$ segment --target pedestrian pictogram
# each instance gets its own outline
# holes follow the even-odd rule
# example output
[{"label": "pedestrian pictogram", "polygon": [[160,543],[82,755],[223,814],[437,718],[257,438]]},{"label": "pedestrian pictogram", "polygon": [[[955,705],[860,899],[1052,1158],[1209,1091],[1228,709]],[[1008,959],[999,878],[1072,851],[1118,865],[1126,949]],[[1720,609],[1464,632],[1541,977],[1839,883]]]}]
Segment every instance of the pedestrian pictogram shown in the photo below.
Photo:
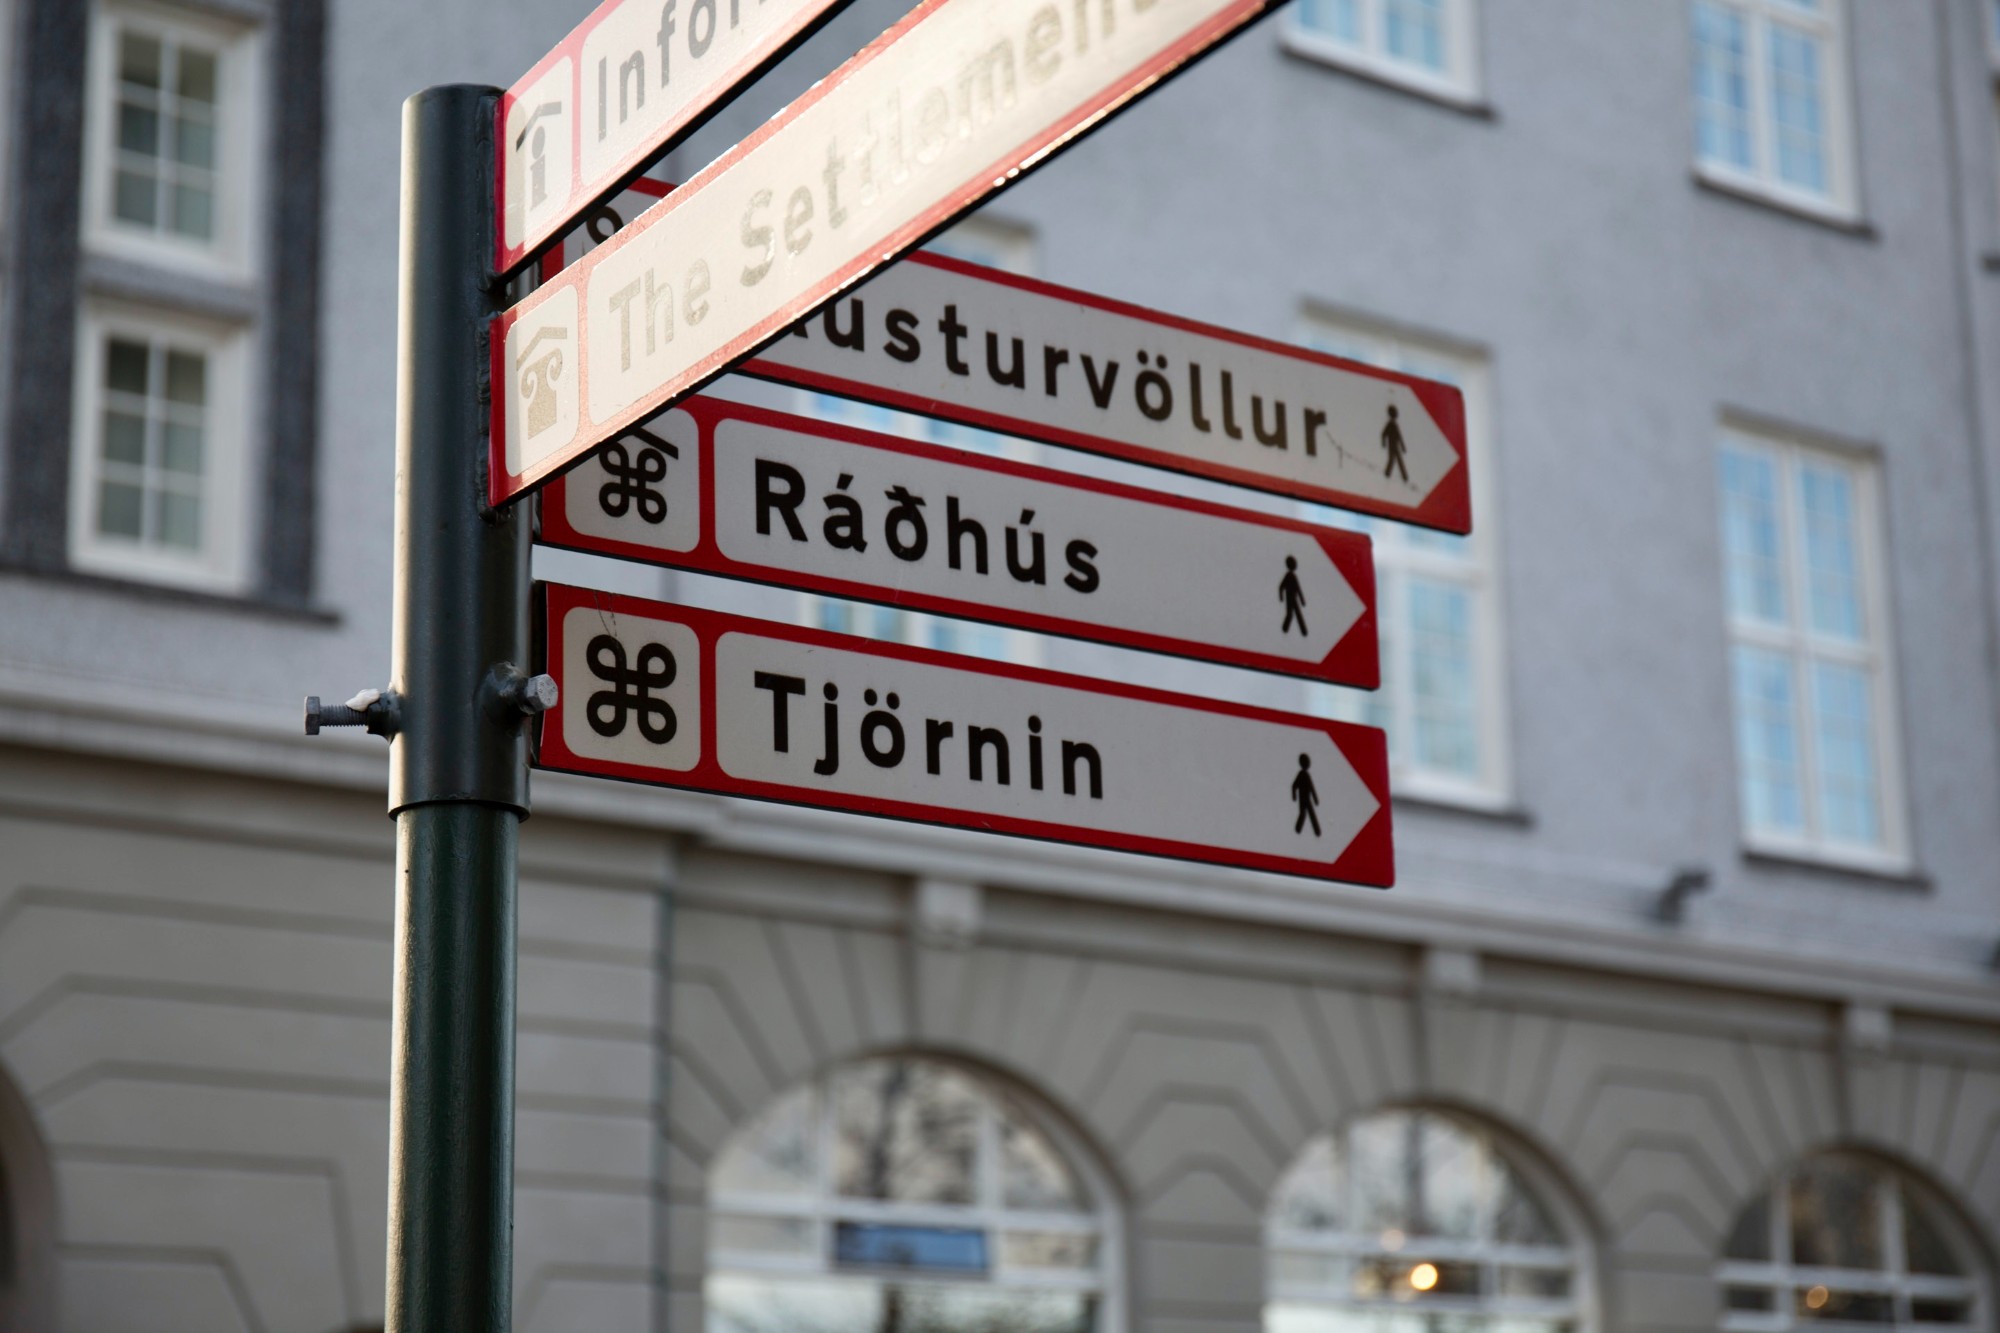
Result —
[{"label": "pedestrian pictogram", "polygon": [[1393,405],[1387,408],[1387,420],[1381,433],[1381,444],[1387,456],[1383,474],[1385,478],[1394,473],[1399,474],[1404,482],[1409,482],[1409,475],[1405,460],[1407,448],[1398,420],[1398,409]]},{"label": "pedestrian pictogram", "polygon": [[1302,752],[1298,757],[1298,770],[1291,787],[1292,796],[1297,806],[1298,816],[1294,826],[1294,833],[1302,833],[1306,823],[1310,820],[1315,838],[1323,835],[1317,812],[1319,796],[1310,772],[1311,766],[1311,755]]},{"label": "pedestrian pictogram", "polygon": [[1297,573],[1298,562],[1295,556],[1287,555],[1285,559],[1285,573],[1279,584],[1279,599],[1284,605],[1284,617],[1280,631],[1288,633],[1295,622],[1302,637],[1308,634],[1303,610],[1307,600]]}]

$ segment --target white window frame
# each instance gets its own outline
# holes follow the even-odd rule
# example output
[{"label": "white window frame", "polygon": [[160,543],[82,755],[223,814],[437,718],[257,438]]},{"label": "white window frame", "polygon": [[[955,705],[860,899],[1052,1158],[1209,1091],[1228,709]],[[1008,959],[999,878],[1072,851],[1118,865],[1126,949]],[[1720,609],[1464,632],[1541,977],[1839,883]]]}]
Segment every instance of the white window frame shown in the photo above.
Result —
[{"label": "white window frame", "polygon": [[[86,88],[82,208],[84,243],[92,251],[231,281],[248,281],[259,271],[264,240],[256,224],[269,119],[265,114],[265,35],[259,27],[235,24],[208,14],[133,0],[100,0],[93,9]],[[159,230],[146,230],[118,220],[113,213],[113,169],[115,161],[119,34],[127,30],[212,46],[218,51],[217,158],[214,237],[205,242]]]},{"label": "white window frame", "polygon": [[1360,19],[1360,40],[1353,44],[1306,25],[1296,5],[1280,28],[1282,44],[1295,54],[1416,90],[1433,98],[1465,106],[1480,104],[1482,78],[1478,54],[1478,0],[1446,0],[1443,26],[1446,64],[1442,73],[1392,56],[1387,50],[1385,0],[1356,0]]},{"label": "white window frame", "polygon": [[1972,1318],[1965,1324],[1921,1323],[1899,1317],[1890,1323],[1828,1324],[1833,1327],[1866,1327],[1886,1333],[1971,1333],[1989,1327],[1988,1296],[1977,1256],[1966,1252],[1964,1239],[1948,1217],[1936,1218],[1947,1244],[1954,1249],[1970,1277],[1955,1277],[1910,1273],[1907,1268],[1903,1221],[1904,1188],[1913,1183],[1891,1167],[1877,1167],[1876,1204],[1885,1252],[1884,1268],[1869,1270],[1800,1267],[1792,1263],[1789,1198],[1794,1173],[1788,1170],[1765,1193],[1771,1261],[1763,1262],[1724,1258],[1716,1267],[1717,1286],[1769,1290],[1773,1295],[1773,1311],[1730,1310],[1725,1295],[1720,1326],[1724,1333],[1789,1333],[1816,1328],[1820,1321],[1798,1318],[1786,1299],[1800,1289],[1821,1286],[1846,1291],[1888,1295],[1901,1307],[1913,1298],[1967,1299]]},{"label": "white window frame", "polygon": [[[811,1098],[819,1188],[810,1196],[710,1189],[704,1274],[849,1277],[876,1277],[903,1285],[926,1285],[925,1275],[846,1273],[825,1259],[832,1252],[831,1233],[836,1221],[979,1228],[997,1241],[1004,1231],[1066,1232],[1096,1238],[1098,1262],[1094,1273],[1016,1269],[1003,1284],[1017,1290],[1084,1292],[1098,1297],[1097,1333],[1126,1333],[1124,1222],[1116,1198],[1093,1157],[1065,1127],[1001,1091],[982,1073],[925,1054],[905,1057],[952,1068],[974,1085],[980,1094],[978,1202],[968,1205],[921,1205],[842,1197],[832,1180],[836,1130],[830,1095],[831,1071],[815,1079],[808,1089],[788,1089],[780,1098],[804,1092]],[[1010,1210],[1001,1201],[998,1114],[1003,1108],[1048,1140],[1076,1176],[1094,1212]],[[714,1243],[714,1221],[721,1216],[805,1220],[815,1232],[814,1256],[802,1258],[721,1249]],[[989,1273],[999,1270],[997,1244]],[[947,1277],[930,1280],[960,1286]]]},{"label": "white window frame", "polygon": [[[998,219],[976,216],[963,220],[935,238],[924,248],[1020,275],[1030,274],[1035,266],[1035,234],[1030,227]],[[855,419],[864,412],[872,418],[882,415],[881,409],[855,407],[854,416],[827,410],[825,397],[803,389],[796,394],[797,412],[929,443],[938,443],[934,431],[941,423],[912,412],[888,411],[888,421]],[[897,617],[898,642],[934,649],[933,633],[939,624],[959,621],[901,608],[880,608]],[[1021,631],[981,624],[999,635],[1003,661],[1039,666],[1044,657],[1041,638]],[[998,437],[998,456],[1021,462],[1040,461],[1040,447],[1029,441]],[[800,594],[797,610],[798,624],[821,628],[828,599],[812,594]],[[871,614],[873,609],[861,605],[862,615]]]},{"label": "white window frame", "polygon": [[[1725,421],[1720,433],[1717,476],[1717,522],[1724,522],[1719,463],[1722,449],[1765,454],[1778,462],[1780,538],[1788,622],[1783,628],[1737,614],[1729,599],[1726,533],[1718,526],[1718,550],[1722,553],[1724,613],[1728,629],[1732,740],[1740,826],[1745,846],[1753,851],[1879,873],[1904,874],[1911,869],[1894,651],[1895,633],[1888,591],[1880,464],[1857,451]],[[1782,654],[1799,669],[1797,693],[1800,769],[1808,832],[1794,836],[1752,827],[1740,755],[1740,717],[1736,716],[1735,651],[1740,645]],[[1836,662],[1868,671],[1875,732],[1877,798],[1882,838],[1879,845],[1861,845],[1834,840],[1819,831],[1822,804],[1811,701],[1811,672],[1802,668],[1815,661]],[[1855,537],[1866,638],[1859,645],[1816,633],[1811,628],[1796,479],[1801,462],[1845,471],[1854,483]]]},{"label": "white window frame", "polygon": [[[1424,364],[1450,364],[1464,398],[1474,524],[1462,557],[1409,546],[1396,539],[1372,542],[1380,596],[1385,572],[1399,588],[1378,609],[1378,619],[1391,641],[1383,665],[1383,689],[1388,691],[1391,727],[1405,742],[1391,748],[1392,783],[1398,795],[1494,812],[1510,810],[1514,802],[1500,562],[1501,548],[1494,503],[1491,374],[1488,358],[1464,347],[1313,309],[1301,320],[1299,340],[1303,345],[1350,348],[1371,364],[1422,375]],[[1466,588],[1473,606],[1475,724],[1481,763],[1476,778],[1418,765],[1414,762],[1414,692],[1411,681],[1391,679],[1409,660],[1409,618],[1402,613],[1410,575]],[[1321,715],[1357,720],[1366,704],[1361,692],[1305,683],[1306,709]],[[1304,505],[1302,515],[1317,522],[1339,521],[1330,511]]]},{"label": "white window frame", "polygon": [[[1300,1149],[1279,1177],[1279,1189],[1316,1143],[1330,1137],[1344,1149],[1355,1126],[1384,1115],[1427,1114],[1446,1120],[1483,1145],[1489,1158],[1514,1172],[1568,1240],[1564,1247],[1502,1246],[1487,1236],[1469,1241],[1365,1233],[1351,1227],[1342,1231],[1286,1227],[1267,1214],[1265,1230],[1267,1304],[1285,1300],[1348,1312],[1465,1315],[1504,1324],[1509,1318],[1567,1323],[1575,1333],[1595,1333],[1602,1325],[1596,1266],[1587,1222],[1560,1181],[1536,1160],[1511,1150],[1481,1122],[1430,1106],[1391,1106],[1352,1119]],[[1571,1280],[1570,1296],[1559,1301],[1501,1297],[1485,1304],[1442,1297],[1419,1302],[1334,1295],[1309,1284],[1280,1283],[1270,1271],[1272,1258],[1281,1252],[1337,1260],[1378,1259],[1407,1254],[1411,1263],[1436,1260],[1566,1272]],[[1351,1168],[1343,1179],[1345,1216],[1355,1216],[1355,1184]],[[1275,1211],[1279,1191],[1274,1188],[1270,1210]]]},{"label": "white window frame", "polygon": [[[69,554],[73,566],[83,571],[226,594],[242,593],[248,585],[250,533],[247,421],[248,334],[240,328],[120,303],[90,300],[78,322],[69,516]],[[208,416],[203,473],[203,548],[194,554],[126,542],[97,533],[95,507],[103,440],[105,347],[114,335],[189,350],[207,357]]]},{"label": "white window frame", "polygon": [[[1847,0],[1820,0],[1823,9],[1816,15],[1787,0],[1687,0],[1690,79],[1687,84],[1693,118],[1695,169],[1699,177],[1726,188],[1757,195],[1795,210],[1846,224],[1859,220],[1860,204],[1855,146],[1853,94],[1848,41]],[[1746,17],[1748,76],[1753,165],[1749,170],[1701,157],[1698,116],[1692,74],[1697,56],[1693,34],[1693,14],[1697,2],[1738,11]],[[1825,118],[1828,189],[1824,196],[1784,182],[1777,174],[1776,116],[1771,102],[1770,29],[1775,23],[1811,33],[1822,40],[1825,54],[1822,114]]]}]

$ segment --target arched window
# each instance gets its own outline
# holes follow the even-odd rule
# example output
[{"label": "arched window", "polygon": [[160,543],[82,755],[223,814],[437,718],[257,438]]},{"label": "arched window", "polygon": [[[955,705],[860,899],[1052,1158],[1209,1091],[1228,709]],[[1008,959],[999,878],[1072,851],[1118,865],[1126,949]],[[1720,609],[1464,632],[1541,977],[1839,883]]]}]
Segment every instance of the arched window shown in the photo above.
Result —
[{"label": "arched window", "polygon": [[1773,1333],[1825,1324],[1866,1325],[1876,1330],[1987,1328],[1984,1293],[1973,1248],[1940,1201],[1911,1177],[1873,1159],[1853,1153],[1825,1153],[1794,1166],[1741,1212],[1724,1246],[1717,1276],[1724,1289],[1724,1329]]},{"label": "arched window", "polygon": [[1103,1196],[1053,1130],[984,1080],[958,1066],[917,1058],[881,1058],[852,1063],[783,1096],[730,1139],[711,1172],[706,1298],[709,1333],[944,1333],[948,1330],[1017,1333],[1086,1333],[1114,1326],[1108,1315],[1117,1245]]},{"label": "arched window", "polygon": [[1590,1269],[1551,1194],[1502,1153],[1489,1134],[1464,1119],[1431,1110],[1397,1110],[1368,1116],[1310,1142],[1279,1182],[1267,1221],[1268,1292],[1265,1333],[1582,1333],[1590,1327]]}]

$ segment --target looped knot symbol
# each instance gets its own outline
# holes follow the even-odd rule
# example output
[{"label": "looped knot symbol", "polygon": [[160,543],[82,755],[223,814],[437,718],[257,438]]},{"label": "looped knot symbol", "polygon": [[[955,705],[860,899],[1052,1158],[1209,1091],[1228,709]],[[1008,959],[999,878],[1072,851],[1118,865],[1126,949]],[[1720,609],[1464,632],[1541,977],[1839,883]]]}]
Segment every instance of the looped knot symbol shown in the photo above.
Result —
[{"label": "looped knot symbol", "polygon": [[677,718],[671,706],[653,695],[653,691],[666,689],[677,677],[677,667],[672,652],[658,644],[648,644],[639,650],[636,666],[629,666],[625,646],[610,634],[600,634],[588,643],[585,656],[592,674],[612,687],[592,694],[587,701],[586,714],[590,726],[599,735],[610,739],[623,733],[629,715],[636,713],[639,732],[650,742],[661,745],[669,743],[677,733]]},{"label": "looped knot symbol", "polygon": [[656,487],[667,475],[669,456],[679,458],[676,446],[641,428],[628,433],[645,443],[630,453],[622,441],[614,440],[603,447],[599,463],[610,479],[600,489],[599,504],[607,517],[622,518],[634,507],[642,521],[655,525],[664,521],[668,512],[667,498]]}]

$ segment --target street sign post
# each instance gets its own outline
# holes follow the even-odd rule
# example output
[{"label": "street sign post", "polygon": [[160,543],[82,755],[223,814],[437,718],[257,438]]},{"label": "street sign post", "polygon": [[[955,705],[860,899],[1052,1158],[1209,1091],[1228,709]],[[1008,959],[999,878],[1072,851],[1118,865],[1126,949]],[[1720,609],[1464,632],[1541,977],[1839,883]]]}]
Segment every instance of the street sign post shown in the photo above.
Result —
[{"label": "street sign post", "polygon": [[1379,684],[1372,562],[1367,538],[1354,534],[697,396],[602,449],[543,491],[539,539],[548,544],[668,566],[1365,688]]},{"label": "street sign post", "polygon": [[495,271],[503,276],[577,220],[581,214],[667,151],[851,0],[634,0],[606,0],[501,98],[496,128]]},{"label": "street sign post", "polygon": [[1379,887],[1394,883],[1386,746],[1376,729],[557,585],[544,585],[544,667],[560,684],[561,702],[541,719],[538,767]]},{"label": "street sign post", "polygon": [[745,373],[1060,445],[1457,533],[1471,530],[1463,400],[1458,389],[954,259],[918,253],[888,267],[738,368]]},{"label": "street sign post", "polygon": [[491,339],[494,383],[490,496],[495,505],[521,494],[704,382],[1096,125],[1270,7],[1274,0],[1106,0],[1070,7],[1039,0],[925,0],[896,26],[633,224],[498,320]]}]

